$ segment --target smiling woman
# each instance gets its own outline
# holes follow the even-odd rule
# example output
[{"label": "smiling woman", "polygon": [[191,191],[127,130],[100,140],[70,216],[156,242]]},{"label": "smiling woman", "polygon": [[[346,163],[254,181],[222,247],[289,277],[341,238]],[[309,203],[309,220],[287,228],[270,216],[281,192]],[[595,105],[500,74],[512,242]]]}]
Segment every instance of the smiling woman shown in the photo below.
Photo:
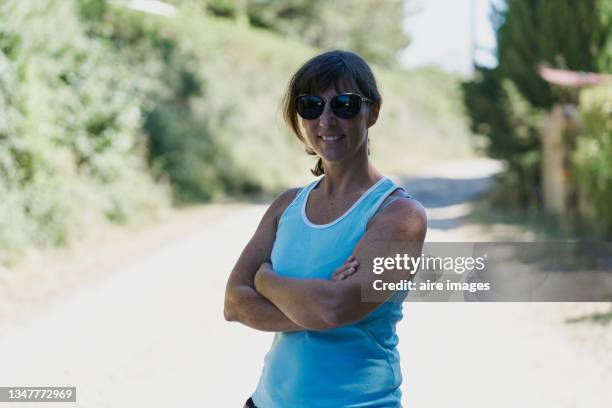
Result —
[{"label": "smiling woman", "polygon": [[[348,125],[363,125],[358,131],[367,140],[368,128],[376,123],[382,100],[372,71],[362,58],[351,52],[333,51],[313,58],[294,74],[284,100],[284,112],[285,120],[299,139],[305,144],[307,153],[313,155],[319,154],[315,148],[318,136],[322,139],[340,137],[345,134],[334,135],[333,131],[338,132]],[[367,109],[368,119],[366,123],[350,120],[361,114],[362,106]],[[313,171],[314,176],[324,174],[323,163],[321,157]],[[298,114],[303,119],[302,124],[307,133],[307,138],[303,133],[298,118]],[[308,137],[311,134],[315,136],[314,140]],[[322,95],[313,95],[322,91]],[[356,147],[363,147],[361,142]],[[330,109],[325,109],[327,105]]]},{"label": "smiling woman", "polygon": [[[308,153],[320,157],[312,173],[320,177],[305,187],[288,190],[274,201],[262,219],[256,232],[241,254],[228,280],[224,312],[227,320],[240,322],[254,329],[277,332],[255,391],[245,406],[265,408],[308,407],[401,407],[401,374],[395,326],[402,316],[401,292],[390,294],[386,302],[364,302],[361,298],[361,287],[381,278],[366,267],[377,257],[389,257],[399,252],[419,256],[426,231],[426,218],[423,208],[398,185],[380,173],[369,160],[368,131],[377,121],[381,102],[375,79],[366,62],[356,54],[344,51],[331,51],[312,58],[293,75],[285,99],[285,119],[298,138],[303,142]],[[400,269],[385,275],[386,282],[399,282],[412,277],[409,270]]]}]

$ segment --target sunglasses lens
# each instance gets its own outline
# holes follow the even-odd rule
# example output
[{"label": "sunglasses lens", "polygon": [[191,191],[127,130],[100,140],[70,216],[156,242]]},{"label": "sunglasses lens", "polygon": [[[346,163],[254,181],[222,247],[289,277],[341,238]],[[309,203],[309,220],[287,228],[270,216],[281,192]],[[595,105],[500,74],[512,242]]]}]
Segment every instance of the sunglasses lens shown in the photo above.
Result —
[{"label": "sunglasses lens", "polygon": [[358,95],[350,94],[340,94],[331,99],[331,107],[335,115],[340,118],[347,119],[355,117],[360,111],[361,107],[361,99]]},{"label": "sunglasses lens", "polygon": [[297,109],[298,113],[302,118],[311,120],[319,117],[323,111],[324,107],[324,100],[320,97],[312,95],[304,95],[297,98]]}]

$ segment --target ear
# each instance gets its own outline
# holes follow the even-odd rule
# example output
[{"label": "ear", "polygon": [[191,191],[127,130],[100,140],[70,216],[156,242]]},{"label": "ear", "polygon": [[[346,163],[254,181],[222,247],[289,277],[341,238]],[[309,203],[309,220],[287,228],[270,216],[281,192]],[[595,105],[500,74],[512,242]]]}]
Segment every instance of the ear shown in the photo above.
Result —
[{"label": "ear", "polygon": [[371,108],[369,114],[367,125],[368,128],[374,125],[377,121],[380,109],[380,104],[375,104],[371,106]]}]

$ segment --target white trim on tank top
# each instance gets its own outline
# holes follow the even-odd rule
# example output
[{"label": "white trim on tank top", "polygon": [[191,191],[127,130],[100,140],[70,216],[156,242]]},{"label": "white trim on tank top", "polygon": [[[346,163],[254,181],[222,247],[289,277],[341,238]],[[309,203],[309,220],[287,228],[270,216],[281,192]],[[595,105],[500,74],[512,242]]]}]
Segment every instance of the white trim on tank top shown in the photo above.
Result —
[{"label": "white trim on tank top", "polygon": [[313,228],[325,228],[330,227],[341,221],[343,219],[355,208],[374,190],[386,180],[388,178],[384,176],[378,181],[370,187],[367,191],[363,193],[357,201],[343,214],[337,219],[326,224],[315,224],[310,221],[307,216],[306,211],[306,207],[310,193],[320,182],[325,176],[321,176],[318,180],[314,182],[311,188],[307,190],[301,207],[301,212],[302,218],[305,224]]}]

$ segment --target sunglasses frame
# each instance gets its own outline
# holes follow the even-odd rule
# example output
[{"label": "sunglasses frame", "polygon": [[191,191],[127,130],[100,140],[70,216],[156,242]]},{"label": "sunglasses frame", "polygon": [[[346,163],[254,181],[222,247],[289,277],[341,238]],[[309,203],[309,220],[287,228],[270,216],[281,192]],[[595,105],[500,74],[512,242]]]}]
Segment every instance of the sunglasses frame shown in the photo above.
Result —
[{"label": "sunglasses frame", "polygon": [[[299,116],[307,120],[315,120],[319,118],[323,112],[326,104],[331,102],[334,98],[347,95],[359,97],[359,108],[357,112],[354,116],[348,117],[344,117],[340,116],[335,112],[333,107],[331,108],[334,115],[339,118],[345,120],[354,118],[358,115],[361,108],[361,104],[364,102],[373,104],[374,102],[370,99],[359,94],[355,93],[348,92],[335,95],[330,98],[324,98],[324,97],[312,94],[301,94],[296,97],[296,110]],[[305,96],[313,96],[319,98],[323,101],[323,105],[321,109],[321,113],[316,117],[311,119],[303,117],[297,108],[299,105],[299,99]]]}]

